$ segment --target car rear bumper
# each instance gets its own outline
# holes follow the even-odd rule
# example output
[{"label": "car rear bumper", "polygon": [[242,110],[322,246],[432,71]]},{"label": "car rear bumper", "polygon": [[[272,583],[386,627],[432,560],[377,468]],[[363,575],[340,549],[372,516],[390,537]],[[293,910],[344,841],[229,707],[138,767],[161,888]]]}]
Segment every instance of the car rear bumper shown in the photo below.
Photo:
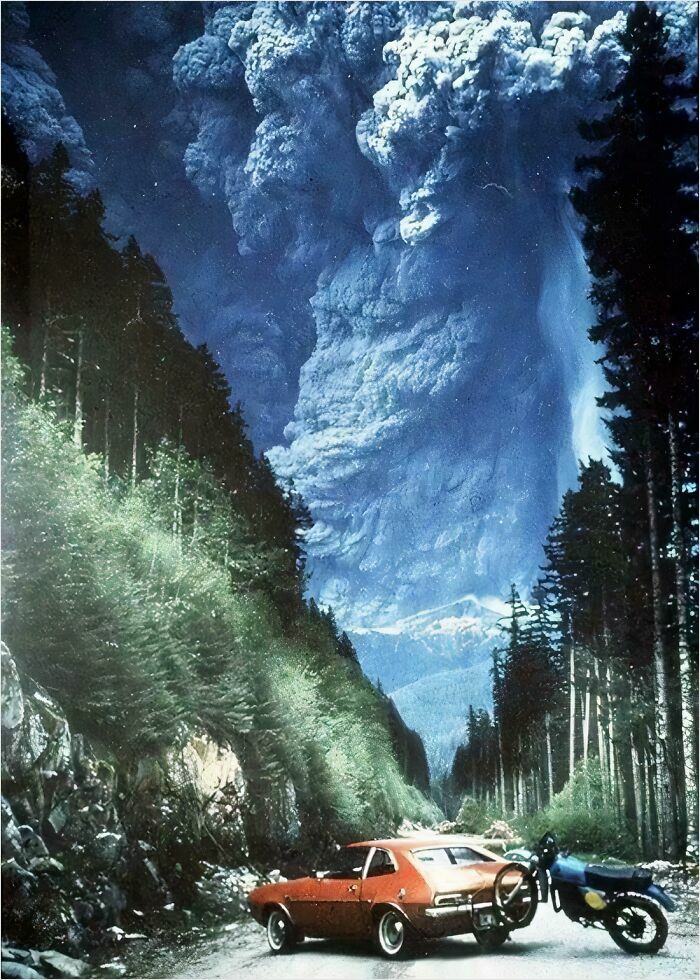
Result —
[{"label": "car rear bumper", "polygon": [[[492,902],[474,903],[467,902],[457,905],[437,906],[425,908],[424,915],[433,922],[447,923],[451,927],[454,921],[460,917],[467,917],[467,930],[474,927],[474,923],[478,929],[480,915],[494,915],[494,906]],[[511,929],[520,928],[516,925],[511,925]]]},{"label": "car rear bumper", "polygon": [[461,905],[430,907],[425,910],[425,915],[430,918],[434,918],[439,919],[453,917],[456,915],[471,913],[473,907],[469,904],[461,904]]},{"label": "car rear bumper", "polygon": [[470,901],[457,905],[432,906],[425,909],[425,915],[434,918],[441,918],[452,915],[467,914],[471,915],[493,910],[493,902],[487,902],[475,903]]}]

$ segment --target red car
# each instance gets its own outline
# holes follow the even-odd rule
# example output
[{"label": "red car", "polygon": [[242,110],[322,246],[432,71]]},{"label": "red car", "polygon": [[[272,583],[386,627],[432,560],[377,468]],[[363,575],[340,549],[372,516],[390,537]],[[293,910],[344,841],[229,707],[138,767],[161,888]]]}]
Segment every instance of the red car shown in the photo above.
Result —
[{"label": "red car", "polygon": [[288,952],[308,936],[363,941],[372,938],[380,952],[389,958],[405,955],[416,940],[472,933],[481,945],[491,948],[501,945],[513,930],[530,924],[535,913],[538,898],[536,881],[523,866],[507,862],[465,837],[446,836],[429,838],[376,840],[353,844],[339,849],[330,868],[302,878],[263,885],[249,895],[249,905],[254,918],[265,927],[272,953]]}]

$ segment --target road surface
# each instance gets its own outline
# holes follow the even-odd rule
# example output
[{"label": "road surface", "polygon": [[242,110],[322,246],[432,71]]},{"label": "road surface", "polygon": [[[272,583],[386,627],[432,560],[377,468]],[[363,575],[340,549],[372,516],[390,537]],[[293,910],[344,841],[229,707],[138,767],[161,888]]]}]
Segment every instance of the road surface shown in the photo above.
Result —
[{"label": "road surface", "polygon": [[142,964],[144,977],[177,978],[181,980],[240,980],[378,980],[410,980],[578,980],[648,980],[676,980],[698,976],[698,934],[696,913],[670,916],[670,933],[666,947],[656,957],[633,957],[619,950],[606,933],[576,925],[547,906],[540,907],[533,925],[517,933],[502,949],[489,953],[482,951],[471,937],[444,940],[430,945],[416,959],[399,962],[382,960],[370,947],[310,939],[289,955],[270,956],[263,929],[251,921],[234,922],[198,943],[159,956],[156,961]]}]

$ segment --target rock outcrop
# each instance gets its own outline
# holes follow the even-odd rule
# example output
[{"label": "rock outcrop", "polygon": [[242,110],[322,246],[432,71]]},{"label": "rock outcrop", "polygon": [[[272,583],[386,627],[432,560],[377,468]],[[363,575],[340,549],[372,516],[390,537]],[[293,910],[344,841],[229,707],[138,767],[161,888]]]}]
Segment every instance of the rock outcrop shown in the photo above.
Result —
[{"label": "rock outcrop", "polygon": [[[49,693],[20,674],[16,661],[2,644],[2,846],[3,976],[79,976],[86,965],[76,958],[137,937],[155,914],[168,920],[199,906],[204,914],[237,914],[245,910],[246,893],[262,879],[260,873],[250,868],[245,829],[245,811],[249,789],[239,760],[233,751],[197,734],[183,733],[182,745],[163,758],[146,757],[130,766],[97,750],[80,734],[72,731],[63,711]],[[284,788],[284,804],[275,818],[281,840],[295,839],[299,824],[292,784]]]}]

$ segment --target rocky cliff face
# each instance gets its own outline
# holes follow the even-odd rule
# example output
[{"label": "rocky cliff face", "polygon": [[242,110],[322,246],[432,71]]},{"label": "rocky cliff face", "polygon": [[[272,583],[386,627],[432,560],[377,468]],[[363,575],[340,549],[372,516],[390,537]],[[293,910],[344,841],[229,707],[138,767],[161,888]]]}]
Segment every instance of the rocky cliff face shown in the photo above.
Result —
[{"label": "rocky cliff face", "polygon": [[[81,966],[69,958],[136,938],[153,915],[173,919],[189,905],[219,914],[243,910],[246,892],[262,877],[250,869],[244,817],[248,790],[246,779],[235,752],[194,735],[165,759],[145,759],[133,767],[125,760],[107,759],[70,727],[61,707],[41,688],[21,676],[13,657],[2,645],[2,890],[3,936],[13,945],[3,948],[3,976],[80,975]],[[298,829],[293,788],[288,787],[270,822],[280,841],[293,839]],[[208,849],[201,842],[208,834],[216,838]]]}]

